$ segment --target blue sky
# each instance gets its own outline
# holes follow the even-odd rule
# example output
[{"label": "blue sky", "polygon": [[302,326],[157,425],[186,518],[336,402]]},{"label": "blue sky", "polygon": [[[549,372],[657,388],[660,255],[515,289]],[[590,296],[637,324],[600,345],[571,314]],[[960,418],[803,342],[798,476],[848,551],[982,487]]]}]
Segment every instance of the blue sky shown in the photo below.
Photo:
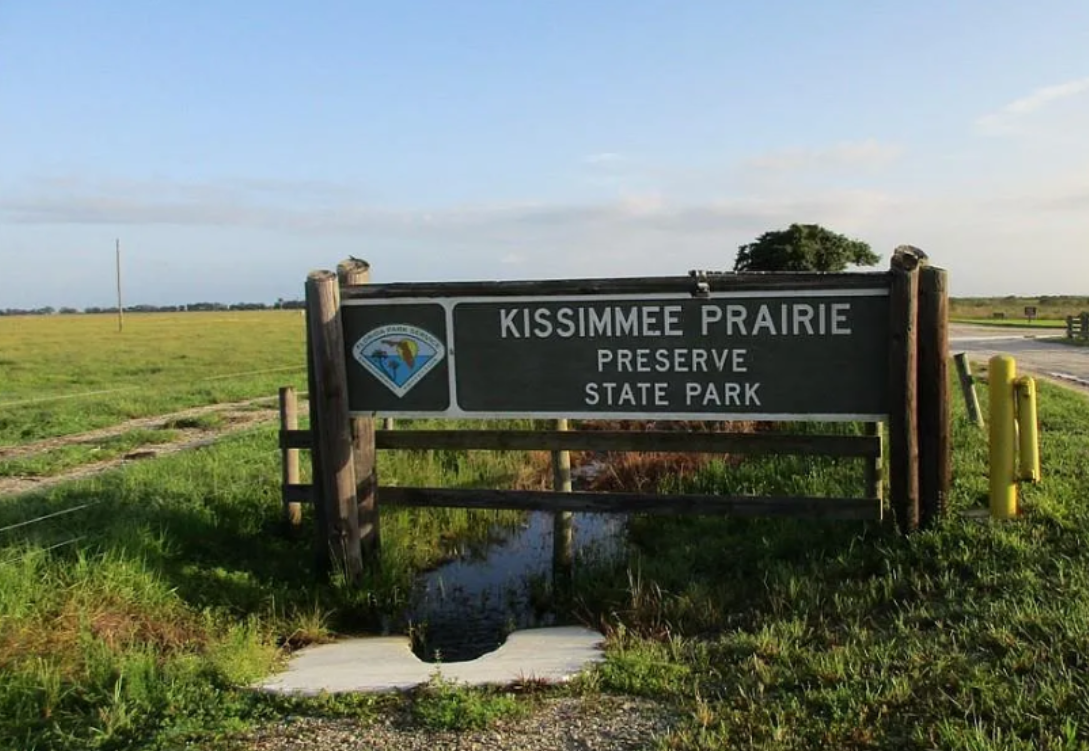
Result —
[{"label": "blue sky", "polygon": [[263,301],[300,296],[306,273],[353,254],[371,261],[375,281],[654,275],[730,267],[738,245],[791,222],[816,222],[867,241],[885,258],[896,244],[913,243],[950,270],[954,295],[1089,293],[1089,50],[1089,2],[1026,3],[1000,0],[688,2],[527,0],[439,2],[183,2],[0,0],[0,307],[110,304],[114,239],[121,238],[128,302]]}]

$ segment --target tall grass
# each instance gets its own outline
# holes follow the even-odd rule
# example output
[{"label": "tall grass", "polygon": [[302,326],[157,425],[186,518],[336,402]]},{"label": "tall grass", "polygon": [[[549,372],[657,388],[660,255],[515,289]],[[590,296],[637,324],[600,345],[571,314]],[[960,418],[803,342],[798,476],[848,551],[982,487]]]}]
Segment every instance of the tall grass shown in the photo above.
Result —
[{"label": "tall grass", "polygon": [[[745,748],[1031,749],[1089,747],[1089,514],[1085,489],[1089,484],[1089,406],[1082,396],[1043,384],[1040,394],[1045,481],[1024,489],[1023,517],[1007,523],[972,520],[963,513],[986,504],[986,438],[966,421],[958,404],[955,426],[955,469],[951,516],[935,529],[904,538],[885,527],[799,522],[717,519],[635,520],[631,527],[640,555],[625,568],[585,573],[580,585],[587,601],[607,604],[597,612],[613,635],[610,660],[595,678],[601,688],[650,696],[686,707],[687,721],[672,734],[669,747],[690,749]],[[835,492],[846,489],[849,468],[779,460],[707,468],[689,487],[726,492],[760,483],[767,490],[785,492],[797,487]]]},{"label": "tall grass", "polygon": [[[225,440],[215,447],[134,466],[35,496],[23,496],[0,502],[0,527],[86,505],[74,513],[0,532],[0,748],[41,749],[142,748],[228,732],[267,713],[276,700],[237,689],[272,670],[284,646],[296,647],[327,638],[331,632],[375,632],[406,603],[415,574],[442,561],[451,545],[484,547],[494,524],[515,524],[519,514],[459,510],[385,510],[381,564],[370,569],[362,589],[348,589],[339,581],[320,584],[313,567],[313,529],[309,525],[296,535],[285,535],[281,526],[275,431],[262,429]],[[433,458],[420,473],[420,458],[403,453],[382,463],[384,482],[429,483],[440,477],[454,483],[514,483],[525,462],[516,455]]]}]

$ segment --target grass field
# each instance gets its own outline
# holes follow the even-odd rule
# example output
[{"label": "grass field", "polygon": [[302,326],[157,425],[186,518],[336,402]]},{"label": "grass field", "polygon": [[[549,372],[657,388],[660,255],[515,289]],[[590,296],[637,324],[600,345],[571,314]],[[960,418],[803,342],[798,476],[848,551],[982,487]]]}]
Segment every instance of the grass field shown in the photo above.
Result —
[{"label": "grass field", "polygon": [[[576,572],[570,609],[608,634],[608,661],[575,685],[550,692],[637,694],[674,708],[681,720],[664,745],[675,749],[1089,749],[1089,461],[1089,401],[1044,382],[1040,387],[1044,482],[1026,489],[1023,517],[1007,524],[965,519],[960,512],[986,505],[987,443],[955,403],[953,515],[937,529],[905,538],[882,525],[633,516],[628,528],[634,551],[626,561],[598,561]],[[341,716],[363,721],[407,704],[423,725],[458,728],[533,709],[534,692],[518,698],[444,686],[406,697],[274,698],[240,688],[272,671],[288,650],[338,634],[372,630],[404,604],[414,577],[443,558],[450,543],[483,548],[495,524],[517,525],[522,516],[459,510],[382,510],[383,559],[359,591],[315,579],[309,529],[290,537],[281,528],[276,430],[265,425],[222,440],[212,447],[147,462],[33,495],[0,499],[0,747],[24,750],[229,748],[245,729],[289,715]],[[73,432],[197,404],[272,394],[278,385],[302,382],[302,321],[283,313],[132,315],[121,338],[103,317],[0,320],[4,402],[68,396],[74,391],[129,390],[0,408],[0,445]],[[777,457],[736,463],[711,462],[679,480],[666,474],[658,488],[693,492],[854,495],[863,489],[858,461]],[[543,456],[517,453],[382,452],[379,467],[384,484],[472,487],[528,486],[542,481]],[[216,416],[205,416],[0,464],[0,473],[50,473],[134,448],[191,426],[215,427]],[[82,384],[69,379],[68,362],[90,379]]]},{"label": "grass field", "polygon": [[305,384],[305,338],[303,316],[297,311],[160,314],[129,315],[123,333],[117,333],[115,319],[99,315],[0,317],[0,446],[13,445],[117,424],[134,418],[160,414],[195,406],[274,395],[278,386]]},{"label": "grass field", "polygon": [[[955,298],[950,299],[950,317],[955,320],[1009,325],[1032,324],[1024,315],[1025,308],[1031,306],[1037,309],[1037,325],[1054,326],[1061,322],[1065,325],[1066,316],[1076,315],[1089,310],[1089,297],[1071,296],[1050,296],[1044,297]],[[1005,320],[994,319],[995,312],[1005,314]]]},{"label": "grass field", "polygon": [[962,317],[954,317],[950,320],[959,323],[967,323],[977,325],[1010,328],[1026,328],[1057,329],[1066,330],[1066,320],[1050,319],[997,319]]},{"label": "grass field", "polygon": [[[953,517],[936,530],[904,538],[879,525],[633,517],[629,530],[637,547],[632,559],[576,573],[574,609],[609,632],[608,663],[568,691],[633,693],[676,707],[683,719],[666,743],[669,748],[1076,749],[1089,743],[1089,513],[1086,502],[1089,404],[1080,396],[1041,383],[1044,484],[1027,490],[1024,517],[1002,524],[962,519],[958,512],[981,505],[986,493],[986,448],[983,436],[956,413]],[[364,721],[394,704],[431,701],[425,697],[286,700],[257,695],[237,687],[268,672],[282,656],[281,649],[365,627],[402,600],[414,572],[435,561],[442,537],[485,538],[492,517],[460,511],[384,510],[383,566],[360,592],[314,583],[308,534],[294,541],[279,534],[276,433],[269,427],[227,439],[217,446],[0,503],[0,528],[47,513],[86,507],[35,525],[0,531],[0,748],[43,749],[225,748],[246,726],[285,715],[344,715]],[[854,462],[776,458],[733,466],[711,463],[684,483],[685,489],[712,492],[857,492],[861,470]],[[381,455],[384,482],[492,486],[517,483],[531,462],[519,454],[432,452]],[[485,693],[461,690],[439,694],[444,706],[491,706]],[[421,704],[416,715],[436,723],[445,714]]]}]

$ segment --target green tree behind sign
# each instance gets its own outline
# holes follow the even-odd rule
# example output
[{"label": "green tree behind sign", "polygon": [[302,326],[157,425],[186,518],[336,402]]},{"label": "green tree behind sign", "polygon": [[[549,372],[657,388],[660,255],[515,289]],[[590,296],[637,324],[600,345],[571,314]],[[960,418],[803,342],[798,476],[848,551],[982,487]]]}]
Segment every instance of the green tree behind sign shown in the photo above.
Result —
[{"label": "green tree behind sign", "polygon": [[734,271],[842,272],[850,266],[871,266],[880,262],[880,257],[872,251],[868,244],[831,231],[815,224],[795,224],[786,229],[766,232],[751,243],[740,246],[735,260]]}]

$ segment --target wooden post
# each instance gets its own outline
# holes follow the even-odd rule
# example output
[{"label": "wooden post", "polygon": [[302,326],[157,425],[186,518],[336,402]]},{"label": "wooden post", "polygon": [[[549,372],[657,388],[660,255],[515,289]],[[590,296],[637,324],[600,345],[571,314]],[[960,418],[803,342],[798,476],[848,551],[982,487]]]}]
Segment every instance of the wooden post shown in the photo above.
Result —
[{"label": "wooden post", "polygon": [[328,542],[328,532],[327,505],[325,501],[325,489],[321,442],[318,438],[321,432],[321,412],[318,401],[314,396],[318,391],[314,352],[314,338],[311,333],[315,327],[316,311],[312,311],[308,303],[303,311],[306,324],[306,347],[308,383],[307,392],[309,423],[312,439],[310,451],[312,496],[312,509],[315,521],[315,568],[320,573],[327,573],[331,568],[330,548]]},{"label": "wooden post", "polygon": [[919,277],[918,346],[918,421],[920,526],[931,527],[946,511],[951,483],[951,422],[948,363],[949,351],[947,271],[931,266],[922,266]]},{"label": "wooden post", "polygon": [[[377,479],[374,419],[353,416],[350,421],[358,507],[358,517],[363,554],[368,560],[376,561],[380,542],[378,509],[376,503]],[[340,262],[338,266],[338,279],[341,287],[366,285],[370,281],[369,263],[355,258]]]},{"label": "wooden post", "polygon": [[1089,313],[1083,312],[1080,316],[1080,339],[1089,339]]},{"label": "wooden post", "polygon": [[1069,339],[1074,339],[1074,316],[1069,315],[1066,317],[1067,337]]},{"label": "wooden post", "polygon": [[123,330],[123,312],[122,289],[121,262],[120,242],[118,238],[115,243],[116,279],[118,307],[118,331],[120,334]]},{"label": "wooden post", "polygon": [[975,389],[975,380],[971,370],[971,366],[966,353],[957,353],[954,358],[959,380],[969,419],[980,429],[985,427],[977,393]]},{"label": "wooden post", "polygon": [[[298,408],[296,390],[292,387],[282,387],[279,391],[280,431],[293,430],[298,429]],[[299,456],[299,449],[283,448],[281,452],[282,476],[282,487],[300,483]],[[286,502],[284,506],[285,525],[289,532],[294,532],[302,523],[302,504],[298,502]]]},{"label": "wooden post", "polygon": [[919,460],[917,394],[917,334],[919,266],[921,258],[910,248],[896,248],[891,263],[890,310],[890,410],[888,427],[889,433],[890,466],[889,487],[890,504],[900,530],[905,533],[916,530],[919,518]]},{"label": "wooden post", "polygon": [[[880,504],[883,499],[884,453],[882,449],[877,456],[865,459],[865,482],[866,488],[865,497],[877,500]],[[864,424],[864,435],[878,437],[883,444],[881,422],[869,422]]]},{"label": "wooden post", "polygon": [[[557,592],[567,594],[572,579],[574,556],[574,543],[573,514],[568,511],[555,511],[553,521],[553,571],[554,585]],[[572,493],[570,452],[566,450],[552,451],[553,491],[561,493]],[[556,431],[569,431],[569,423],[568,419],[557,419],[554,425]]]},{"label": "wooden post", "polygon": [[322,480],[322,497],[315,496],[316,505],[321,505],[325,512],[318,518],[323,527],[321,532],[333,570],[342,572],[350,583],[358,583],[362,572],[362,563],[351,428],[348,415],[346,358],[340,312],[340,300],[336,274],[325,271],[315,271],[309,275],[306,286],[310,347],[313,360],[313,386],[309,395],[312,408],[319,416],[317,430],[314,434],[315,444],[319,448]]}]

